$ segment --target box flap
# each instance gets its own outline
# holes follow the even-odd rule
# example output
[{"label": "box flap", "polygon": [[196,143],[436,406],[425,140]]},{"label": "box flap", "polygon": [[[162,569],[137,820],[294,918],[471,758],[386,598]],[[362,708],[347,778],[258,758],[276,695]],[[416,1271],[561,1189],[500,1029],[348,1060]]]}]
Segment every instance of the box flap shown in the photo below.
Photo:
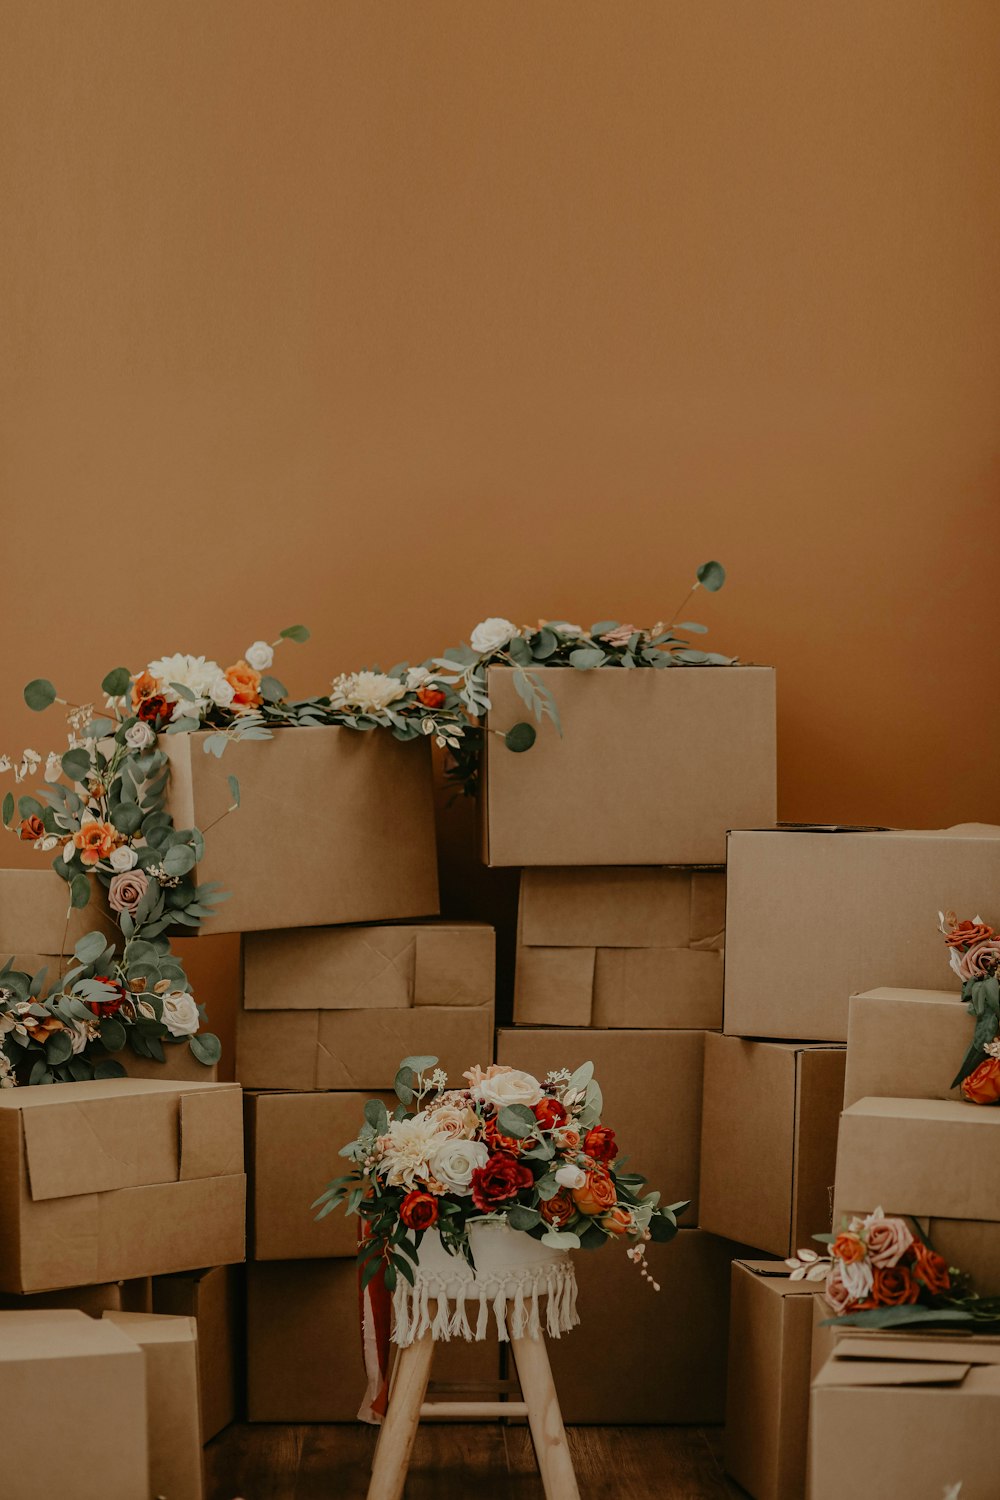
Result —
[{"label": "box flap", "polygon": [[[526,946],[559,947],[596,946],[610,948],[687,947],[691,940],[692,872],[684,868],[655,867],[527,869],[522,873],[520,903],[521,942]],[[699,919],[703,926],[711,903],[699,907]],[[715,881],[724,891],[724,874],[715,873]],[[708,883],[704,896],[713,888],[710,874],[701,874]],[[711,935],[701,930],[698,935],[701,939]]]},{"label": "box flap", "polygon": [[180,1179],[184,1180],[238,1174],[243,1172],[243,1139],[242,1096],[238,1085],[218,1085],[213,1088],[182,1096],[180,1108]]},{"label": "box flap", "polygon": [[955,1338],[953,1331],[928,1336],[901,1329],[891,1336],[882,1336],[875,1330],[863,1334],[853,1333],[848,1329],[839,1334],[836,1350],[837,1359],[870,1360],[914,1360],[936,1363],[953,1363],[970,1366],[979,1364],[1000,1365],[1000,1338],[984,1339],[973,1334]]},{"label": "box flap", "polygon": [[35,1310],[0,1312],[0,1363],[33,1360],[67,1359],[105,1354],[134,1354],[138,1352],[134,1343],[118,1329],[79,1310],[65,1309]]},{"label": "box flap", "polygon": [[412,1002],[415,1006],[431,1005],[474,1006],[493,1002],[495,982],[495,930],[487,924],[468,923],[452,925],[430,925],[416,928],[415,958],[413,979]]},{"label": "box flap", "polygon": [[839,1348],[820,1371],[814,1383],[818,1387],[845,1387],[960,1386],[970,1372],[971,1366],[956,1363],[913,1360],[869,1361],[844,1361],[839,1358]]},{"label": "box flap", "polygon": [[105,1310],[101,1317],[119,1328],[140,1347],[150,1344],[177,1343],[195,1343],[197,1339],[197,1324],[194,1317],[185,1315],[171,1315],[146,1312],[130,1312],[114,1310]]},{"label": "box flap", "polygon": [[139,1096],[128,1090],[112,1097],[62,1098],[73,1085],[61,1085],[57,1088],[36,1090],[48,1102],[25,1110],[21,1122],[30,1195],[34,1201],[71,1197],[141,1185],[178,1180],[178,1095],[169,1091]]}]

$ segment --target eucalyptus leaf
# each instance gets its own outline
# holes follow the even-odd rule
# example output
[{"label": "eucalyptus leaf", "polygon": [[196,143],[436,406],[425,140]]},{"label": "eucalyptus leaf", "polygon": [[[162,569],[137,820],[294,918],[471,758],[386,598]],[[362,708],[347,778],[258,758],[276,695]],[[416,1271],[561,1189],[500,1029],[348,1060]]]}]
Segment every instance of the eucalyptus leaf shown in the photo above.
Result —
[{"label": "eucalyptus leaf", "polygon": [[62,770],[69,780],[76,783],[83,783],[90,774],[92,769],[90,756],[87,751],[76,746],[64,753],[61,759]]},{"label": "eucalyptus leaf", "polygon": [[29,709],[38,712],[42,711],[51,705],[55,700],[57,695],[53,684],[46,679],[34,679],[26,685],[23,691],[24,700]]},{"label": "eucalyptus leaf", "polygon": [[70,881],[70,890],[71,904],[74,909],[83,909],[89,904],[91,891],[89,878],[85,874],[79,873],[73,875]]},{"label": "eucalyptus leaf", "polygon": [[280,638],[291,640],[297,643],[304,643],[310,639],[310,632],[308,628],[302,625],[294,625],[285,629],[280,632]]},{"label": "eucalyptus leaf", "polygon": [[92,964],[102,957],[108,942],[104,935],[97,931],[92,931],[83,935],[74,946],[74,955],[79,962],[84,965]]},{"label": "eucalyptus leaf", "polygon": [[697,582],[708,591],[714,592],[721,589],[726,579],[726,573],[724,568],[718,561],[708,561],[697,568]]},{"label": "eucalyptus leaf", "polygon": [[195,1058],[204,1065],[209,1066],[217,1062],[221,1056],[222,1048],[220,1039],[214,1034],[210,1032],[199,1032],[189,1038],[190,1049]]},{"label": "eucalyptus leaf", "polygon": [[522,753],[530,749],[536,741],[537,733],[534,727],[526,722],[522,721],[514,725],[504,736],[504,742],[508,750],[517,753]]},{"label": "eucalyptus leaf", "polygon": [[588,670],[600,667],[607,658],[605,652],[595,647],[582,647],[574,649],[570,654],[569,661],[574,668],[582,670]]},{"label": "eucalyptus leaf", "polygon": [[101,688],[109,697],[122,697],[127,693],[131,682],[131,675],[128,669],[124,667],[117,667],[107,674],[102,681]]}]

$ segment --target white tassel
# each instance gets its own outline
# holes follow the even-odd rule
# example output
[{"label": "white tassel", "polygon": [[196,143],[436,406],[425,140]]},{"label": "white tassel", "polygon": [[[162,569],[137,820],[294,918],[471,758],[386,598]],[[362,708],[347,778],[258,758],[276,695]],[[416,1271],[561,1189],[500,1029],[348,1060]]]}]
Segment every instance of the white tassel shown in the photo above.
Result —
[{"label": "white tassel", "polygon": [[409,1293],[410,1289],[406,1283],[397,1286],[394,1301],[395,1328],[394,1341],[400,1346],[406,1346],[412,1342],[410,1333],[411,1325]]},{"label": "white tassel", "polygon": [[449,1335],[451,1312],[447,1296],[439,1291],[437,1299],[435,1315],[431,1327],[432,1338],[437,1341],[447,1341]]},{"label": "white tassel", "polygon": [[499,1342],[509,1342],[509,1337],[505,1313],[506,1307],[506,1298],[503,1286],[502,1285],[494,1300],[493,1307],[494,1316],[497,1324]]},{"label": "white tassel", "polygon": [[479,1299],[479,1309],[475,1334],[476,1341],[482,1341],[487,1337],[488,1329],[488,1305],[485,1288],[481,1288]]},{"label": "white tassel", "polygon": [[540,1336],[539,1295],[538,1283],[536,1279],[533,1287],[528,1332],[530,1337],[537,1340]]}]

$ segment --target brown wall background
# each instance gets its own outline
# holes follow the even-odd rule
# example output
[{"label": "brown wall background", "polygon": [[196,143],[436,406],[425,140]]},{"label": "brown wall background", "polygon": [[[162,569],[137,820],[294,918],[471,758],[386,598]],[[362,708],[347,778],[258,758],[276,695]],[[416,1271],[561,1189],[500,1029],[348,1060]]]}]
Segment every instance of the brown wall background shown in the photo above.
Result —
[{"label": "brown wall background", "polygon": [[[1000,8],[991,0],[802,3],[798,0],[547,0],[543,5],[460,0],[8,0],[0,6],[2,192],[3,727],[6,748],[49,748],[58,726],[19,707],[23,681],[49,674],[69,697],[86,697],[109,666],[183,649],[231,660],[253,639],[302,619],[316,638],[279,662],[293,690],[315,690],[340,669],[421,656],[461,638],[481,616],[656,619],[671,611],[696,563],[716,555],[731,571],[726,591],[693,611],[711,625],[710,645],[779,667],[781,812],[785,818],[923,825],[1000,817],[997,777],[1000,335],[997,280]],[[462,813],[443,824],[452,905],[510,904],[509,881],[464,883],[471,825]],[[202,963],[207,983],[230,971],[231,947]],[[308,837],[308,803],[289,800]]]}]

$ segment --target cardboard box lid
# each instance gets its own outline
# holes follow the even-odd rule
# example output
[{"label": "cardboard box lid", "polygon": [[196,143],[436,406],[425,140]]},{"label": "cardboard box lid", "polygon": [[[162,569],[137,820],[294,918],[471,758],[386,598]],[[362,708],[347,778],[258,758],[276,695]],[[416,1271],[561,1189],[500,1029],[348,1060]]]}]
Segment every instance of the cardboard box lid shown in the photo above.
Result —
[{"label": "cardboard box lid", "polygon": [[120,1328],[138,1345],[155,1344],[189,1344],[197,1342],[197,1321],[193,1316],[111,1310],[105,1310],[101,1318]]},{"label": "cardboard box lid", "polygon": [[760,1260],[738,1259],[733,1262],[734,1271],[737,1268],[747,1273],[769,1293],[781,1298],[805,1295],[814,1296],[823,1290],[822,1283],[810,1282],[804,1279],[792,1280],[788,1267],[780,1260]]},{"label": "cardboard box lid", "polygon": [[889,1338],[868,1335],[860,1337],[845,1333],[840,1336],[828,1359],[813,1381],[816,1387],[939,1386],[961,1386],[975,1367],[1000,1367],[1000,1341],[981,1342],[974,1338],[955,1340],[945,1337],[911,1335]]},{"label": "cardboard box lid", "polygon": [[0,1311],[0,1363],[15,1363],[38,1360],[68,1359],[106,1354],[119,1355],[139,1354],[136,1344],[116,1328],[79,1310],[69,1309],[37,1309],[29,1311]]},{"label": "cardboard box lid", "polygon": [[535,868],[523,870],[520,880],[519,943],[533,947],[590,947],[617,948],[685,947],[721,939],[725,916],[725,876],[723,870],[662,867]]}]

